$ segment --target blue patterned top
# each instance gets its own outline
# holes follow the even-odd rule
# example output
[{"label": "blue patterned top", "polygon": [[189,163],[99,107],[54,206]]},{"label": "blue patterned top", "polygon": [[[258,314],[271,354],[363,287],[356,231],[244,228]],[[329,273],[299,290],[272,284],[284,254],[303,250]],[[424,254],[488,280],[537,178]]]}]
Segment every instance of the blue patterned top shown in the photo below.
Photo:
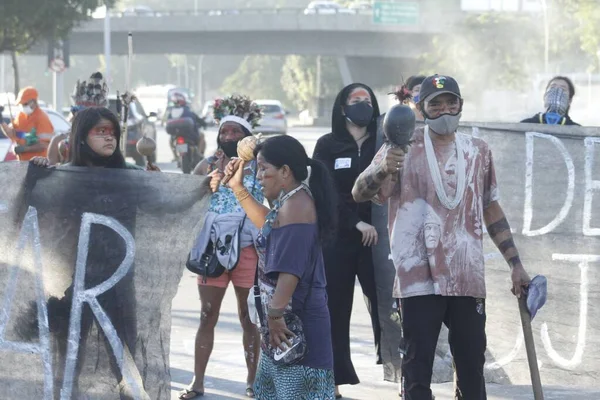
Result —
[{"label": "blue patterned top", "polygon": [[[219,214],[236,213],[242,213],[244,210],[235,197],[233,190],[220,184],[218,191],[211,196],[209,211]],[[264,199],[264,196],[262,192],[262,187],[255,177],[256,164],[255,160],[245,167],[244,185],[252,195],[259,203],[263,203]],[[215,165],[217,161],[217,157],[211,157],[208,159],[209,165],[209,172],[215,169]]]}]

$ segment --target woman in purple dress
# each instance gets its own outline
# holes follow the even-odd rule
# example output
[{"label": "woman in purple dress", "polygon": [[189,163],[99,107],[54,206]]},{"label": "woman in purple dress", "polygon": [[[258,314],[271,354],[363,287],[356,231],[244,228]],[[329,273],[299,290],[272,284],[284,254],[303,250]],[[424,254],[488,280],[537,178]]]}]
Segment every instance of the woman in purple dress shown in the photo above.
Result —
[{"label": "woman in purple dress", "polygon": [[[261,296],[261,346],[262,352],[254,388],[256,396],[260,400],[313,399],[335,399],[335,390],[330,319],[327,304],[326,280],[322,252],[322,243],[335,235],[336,204],[334,184],[329,172],[323,164],[309,158],[300,142],[290,136],[277,136],[269,139],[258,145],[255,151],[258,164],[258,178],[271,209],[256,201],[243,184],[243,160],[233,159],[226,168],[226,176],[230,177],[229,185],[251,221],[260,229],[256,247],[259,255],[258,280]],[[301,322],[305,339],[301,344],[285,322],[292,315],[297,316]],[[305,345],[308,351],[295,362],[281,363],[288,353]]]}]

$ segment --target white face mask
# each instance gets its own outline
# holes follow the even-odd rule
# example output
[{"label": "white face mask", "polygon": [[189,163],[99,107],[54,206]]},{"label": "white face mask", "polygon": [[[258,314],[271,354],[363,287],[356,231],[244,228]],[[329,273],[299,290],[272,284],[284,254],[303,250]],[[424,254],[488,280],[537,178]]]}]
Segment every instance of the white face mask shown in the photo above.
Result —
[{"label": "white face mask", "polygon": [[461,113],[454,115],[444,114],[437,118],[433,119],[425,118],[425,122],[436,134],[441,135],[449,135],[455,133],[459,125]]},{"label": "white face mask", "polygon": [[28,115],[32,114],[33,110],[33,108],[29,105],[24,105],[26,106],[22,106],[22,112]]}]

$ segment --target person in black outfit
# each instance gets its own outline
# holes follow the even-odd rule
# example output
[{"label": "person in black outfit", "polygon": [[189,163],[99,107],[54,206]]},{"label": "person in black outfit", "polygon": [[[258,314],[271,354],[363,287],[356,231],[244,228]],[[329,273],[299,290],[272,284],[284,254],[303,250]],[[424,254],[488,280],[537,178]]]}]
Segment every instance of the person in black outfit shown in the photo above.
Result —
[{"label": "person in black outfit", "polygon": [[[569,115],[570,106],[575,95],[575,87],[573,83],[568,77],[562,76],[556,76],[549,81],[547,85],[544,97],[544,101],[546,112],[537,114],[529,118],[522,120],[521,123],[551,124],[556,125],[570,125],[581,126],[572,120]],[[560,97],[561,90],[566,94]]]},{"label": "person in black outfit", "polygon": [[377,243],[379,234],[371,222],[371,203],[358,204],[353,200],[351,192],[356,179],[371,162],[375,154],[377,120],[380,114],[378,103],[372,90],[364,84],[355,83],[344,88],[338,95],[335,101],[332,116],[332,133],[326,134],[318,140],[312,158],[322,161],[333,174],[339,196],[339,231],[335,242],[323,249],[327,279],[328,306],[330,310],[334,358],[334,369],[336,388],[336,398],[340,398],[339,385],[348,384],[358,384],[359,380],[351,360],[349,332],[355,282],[357,275],[360,282],[367,306],[370,311],[378,362],[381,363],[380,344],[381,331],[379,323],[378,309],[371,247]]}]

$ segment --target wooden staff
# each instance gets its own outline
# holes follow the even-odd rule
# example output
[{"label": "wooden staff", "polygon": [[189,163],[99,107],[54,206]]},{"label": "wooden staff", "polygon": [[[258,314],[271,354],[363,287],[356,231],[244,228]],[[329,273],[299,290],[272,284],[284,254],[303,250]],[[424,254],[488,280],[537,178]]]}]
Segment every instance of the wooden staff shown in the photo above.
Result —
[{"label": "wooden staff", "polygon": [[128,134],[128,127],[127,123],[129,114],[129,107],[133,97],[130,92],[131,73],[131,69],[133,54],[133,41],[132,34],[130,31],[128,34],[128,54],[126,76],[126,90],[123,96],[123,104],[124,108],[123,113],[123,126],[122,131],[121,150],[124,157],[126,157],[126,153]]},{"label": "wooden staff", "polygon": [[538,364],[535,346],[531,324],[531,317],[527,305],[527,296],[522,294],[518,301],[520,314],[525,344],[529,367],[534,395],[534,400],[543,400],[544,398]]}]

